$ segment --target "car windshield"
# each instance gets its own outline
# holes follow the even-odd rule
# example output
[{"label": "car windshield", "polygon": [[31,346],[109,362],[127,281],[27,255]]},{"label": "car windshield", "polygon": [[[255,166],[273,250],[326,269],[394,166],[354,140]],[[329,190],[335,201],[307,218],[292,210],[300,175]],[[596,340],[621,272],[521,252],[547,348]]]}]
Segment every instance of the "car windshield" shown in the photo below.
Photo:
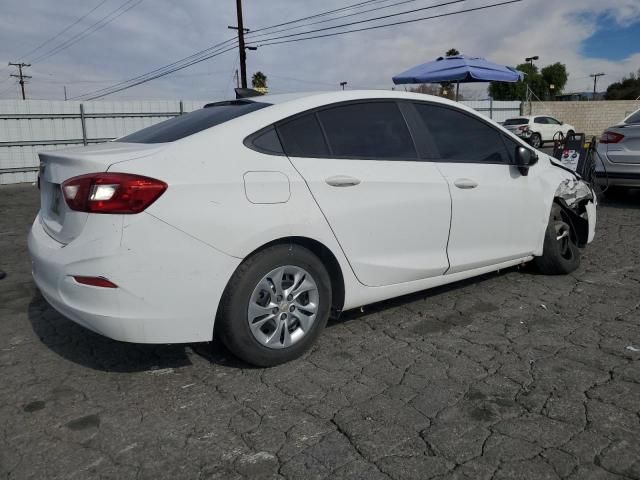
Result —
[{"label": "car windshield", "polygon": [[508,119],[502,124],[506,126],[511,125],[521,125],[528,124],[529,120],[525,118],[515,118],[511,119]]},{"label": "car windshield", "polygon": [[625,121],[625,123],[632,124],[640,124],[640,110],[637,110],[637,111],[630,115]]},{"label": "car windshield", "polygon": [[173,142],[230,120],[271,105],[268,103],[243,100],[234,100],[209,104],[202,108],[187,114],[178,116],[143,129],[118,139],[115,141],[126,143],[140,143],[147,144]]}]

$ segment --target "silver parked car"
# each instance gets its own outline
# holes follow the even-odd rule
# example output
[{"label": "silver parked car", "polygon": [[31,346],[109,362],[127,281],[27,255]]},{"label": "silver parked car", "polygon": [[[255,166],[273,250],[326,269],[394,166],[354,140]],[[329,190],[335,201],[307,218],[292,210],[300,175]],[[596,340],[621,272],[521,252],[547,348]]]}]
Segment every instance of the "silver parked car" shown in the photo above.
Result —
[{"label": "silver parked car", "polygon": [[596,162],[596,174],[599,184],[618,187],[640,187],[640,108],[616,125],[608,128],[601,136],[598,146],[598,151],[601,161]]}]

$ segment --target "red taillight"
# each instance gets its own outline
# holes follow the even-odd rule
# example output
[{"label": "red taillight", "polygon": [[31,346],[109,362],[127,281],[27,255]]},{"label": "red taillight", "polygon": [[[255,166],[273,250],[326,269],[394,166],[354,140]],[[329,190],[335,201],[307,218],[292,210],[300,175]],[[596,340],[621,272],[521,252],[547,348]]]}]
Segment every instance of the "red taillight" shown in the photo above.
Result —
[{"label": "red taillight", "polygon": [[600,138],[600,143],[610,144],[611,143],[617,143],[623,139],[624,135],[615,132],[611,132],[605,131]]},{"label": "red taillight", "polygon": [[106,173],[95,173],[74,177],[64,182],[61,187],[67,205],[73,210],[94,213],[129,214],[139,213],[151,205],[167,188],[167,183],[151,178],[137,175],[121,173]]},{"label": "red taillight", "polygon": [[73,276],[74,280],[78,283],[85,285],[96,286],[94,287],[111,288],[117,288],[117,285],[107,279],[103,277],[79,276]]}]

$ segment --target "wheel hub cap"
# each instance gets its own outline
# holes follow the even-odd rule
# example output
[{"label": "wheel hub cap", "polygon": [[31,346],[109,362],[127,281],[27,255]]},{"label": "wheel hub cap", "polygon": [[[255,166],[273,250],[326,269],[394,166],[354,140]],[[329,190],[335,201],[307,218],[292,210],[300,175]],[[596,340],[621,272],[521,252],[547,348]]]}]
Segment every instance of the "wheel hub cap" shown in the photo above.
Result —
[{"label": "wheel hub cap", "polygon": [[315,321],[318,309],[319,295],[316,282],[308,272],[300,267],[287,265],[275,269],[265,275],[258,283],[254,289],[250,298],[247,318],[250,330],[257,341],[265,347],[277,349],[286,348],[296,343],[310,331]]}]

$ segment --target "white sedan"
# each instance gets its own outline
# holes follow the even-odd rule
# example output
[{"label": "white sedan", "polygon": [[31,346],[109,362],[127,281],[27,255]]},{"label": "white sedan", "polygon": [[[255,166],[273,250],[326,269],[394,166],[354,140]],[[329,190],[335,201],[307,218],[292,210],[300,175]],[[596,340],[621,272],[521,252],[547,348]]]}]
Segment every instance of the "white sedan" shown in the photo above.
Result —
[{"label": "white sedan", "polygon": [[575,128],[571,125],[558,120],[550,116],[541,115],[535,116],[524,116],[507,119],[503,124],[506,129],[527,141],[535,148],[540,148],[546,142],[550,142],[556,139],[559,133],[564,137],[575,133]]},{"label": "white sedan", "polygon": [[316,340],[330,316],[360,306],[532,261],[546,274],[568,273],[579,266],[580,249],[594,238],[595,198],[589,185],[490,120],[457,103],[426,95],[384,91],[350,91],[312,94],[275,95],[215,103],[108,143],[40,154],[41,208],[28,237],[35,281],[46,300],[63,315],[96,332],[121,341],[148,343],[210,342],[215,334],[238,356],[254,365],[271,366],[298,357]]}]

